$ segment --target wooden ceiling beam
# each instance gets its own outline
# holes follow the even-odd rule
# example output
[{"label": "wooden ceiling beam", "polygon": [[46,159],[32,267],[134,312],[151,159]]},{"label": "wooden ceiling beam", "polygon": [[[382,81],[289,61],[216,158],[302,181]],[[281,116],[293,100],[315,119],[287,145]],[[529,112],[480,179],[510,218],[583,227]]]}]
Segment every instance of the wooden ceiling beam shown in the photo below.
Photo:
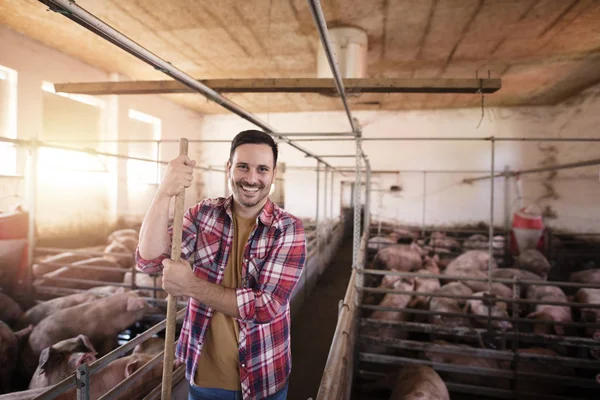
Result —
[{"label": "wooden ceiling beam", "polygon": [[[356,78],[343,80],[347,93],[476,93],[480,90],[484,93],[493,93],[501,89],[501,79],[401,79],[379,78]],[[203,84],[218,92],[225,93],[317,93],[329,95],[337,95],[336,86],[331,78],[292,78],[286,79],[274,78],[272,79],[218,79],[198,80]],[[194,93],[193,90],[174,80],[157,80],[155,81],[95,82],[61,83],[55,85],[55,91],[65,93],[95,95],[113,95]]]}]

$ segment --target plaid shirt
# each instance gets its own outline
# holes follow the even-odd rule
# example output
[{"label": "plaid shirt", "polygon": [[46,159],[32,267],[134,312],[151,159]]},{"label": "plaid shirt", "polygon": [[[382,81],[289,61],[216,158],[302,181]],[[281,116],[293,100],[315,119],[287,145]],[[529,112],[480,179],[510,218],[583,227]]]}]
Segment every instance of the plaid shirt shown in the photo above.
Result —
[{"label": "plaid shirt", "polygon": [[[303,224],[300,220],[280,208],[269,199],[257,218],[257,222],[244,249],[242,265],[242,287],[236,290],[237,304],[241,318],[237,319],[239,324],[239,368],[243,399],[261,399],[274,394],[284,387],[291,369],[290,320],[290,296],[301,274],[306,259],[306,246]],[[182,259],[194,257],[193,270],[196,277],[218,284],[222,282],[234,237],[230,196],[226,198],[206,199],[192,207],[185,213],[183,222]],[[186,377],[189,381],[194,377],[205,337],[214,310],[190,297],[176,351],[176,358],[186,364]],[[162,260],[171,256],[169,251],[153,260],[146,260],[140,257],[139,247],[136,251],[136,263],[143,272],[156,272],[162,269]],[[168,230],[172,237],[172,226]]]}]

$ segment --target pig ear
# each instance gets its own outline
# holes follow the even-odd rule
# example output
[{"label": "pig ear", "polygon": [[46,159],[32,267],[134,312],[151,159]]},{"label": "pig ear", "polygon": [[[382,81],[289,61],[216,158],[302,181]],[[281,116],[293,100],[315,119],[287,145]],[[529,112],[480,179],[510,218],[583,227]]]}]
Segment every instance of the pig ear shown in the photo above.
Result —
[{"label": "pig ear", "polygon": [[78,349],[80,352],[97,354],[97,353],[93,345],[90,340],[86,335],[81,334],[77,336],[78,342]]},{"label": "pig ear", "polygon": [[41,353],[39,359],[39,368],[45,373],[50,366],[51,355],[56,351],[51,347],[46,347]]},{"label": "pig ear", "polygon": [[438,254],[435,254],[433,258],[433,261],[437,263],[439,262],[439,258]]},{"label": "pig ear", "polygon": [[134,373],[137,369],[137,365],[138,361],[137,359],[134,359],[128,363],[125,369],[125,377],[128,377]]},{"label": "pig ear", "polygon": [[147,306],[145,300],[139,297],[129,297],[127,300],[127,306],[126,310],[129,311],[134,311],[140,309],[146,308]]}]

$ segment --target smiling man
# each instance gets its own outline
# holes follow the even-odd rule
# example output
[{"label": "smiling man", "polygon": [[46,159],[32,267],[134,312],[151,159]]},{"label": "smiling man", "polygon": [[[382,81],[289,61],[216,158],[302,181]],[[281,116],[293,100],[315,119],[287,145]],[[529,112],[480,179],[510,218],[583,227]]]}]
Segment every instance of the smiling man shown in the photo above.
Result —
[{"label": "smiling man", "polygon": [[276,177],[278,149],[270,135],[260,131],[248,130],[239,133],[232,141],[227,168],[228,184],[233,194],[227,198],[206,199],[187,210],[183,220],[182,260],[194,259],[191,267],[188,261],[176,262],[169,259],[172,228],[168,226],[168,211],[171,198],[192,183],[194,162],[183,155],[171,161],[142,224],[136,258],[138,268],[146,272],[163,271],[163,289],[172,295],[189,297],[188,307],[176,350],[176,358],[186,364],[186,376],[190,383],[189,400],[212,399],[259,399],[278,400],[287,398],[288,379],[291,369],[290,316],[289,299],[303,269],[306,256],[305,237],[302,222],[273,203],[268,196]]}]

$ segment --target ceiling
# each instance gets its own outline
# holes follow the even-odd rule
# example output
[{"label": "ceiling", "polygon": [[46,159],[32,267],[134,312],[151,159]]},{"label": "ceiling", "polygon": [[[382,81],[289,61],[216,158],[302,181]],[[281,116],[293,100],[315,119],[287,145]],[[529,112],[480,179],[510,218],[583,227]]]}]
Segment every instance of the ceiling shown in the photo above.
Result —
[{"label": "ceiling", "polygon": [[[328,26],[355,26],[367,31],[369,41],[367,78],[474,78],[477,71],[480,77],[502,78],[502,89],[486,97],[487,106],[549,105],[557,103],[600,81],[600,0],[321,0]],[[77,4],[189,75],[198,79],[235,78],[316,77],[318,35],[306,0],[221,0],[217,1],[181,0],[77,0]],[[125,74],[135,80],[159,80],[170,78],[57,13],[48,11],[45,5],[35,0],[0,0],[0,22],[11,29],[103,70]],[[480,105],[480,96],[471,94],[380,94],[372,93],[350,98],[351,110],[392,110],[451,108]],[[273,94],[226,94],[229,98],[253,113],[342,110],[340,99],[314,94],[277,93]],[[196,94],[164,95],[189,108],[204,113],[227,113],[224,109]]]}]

